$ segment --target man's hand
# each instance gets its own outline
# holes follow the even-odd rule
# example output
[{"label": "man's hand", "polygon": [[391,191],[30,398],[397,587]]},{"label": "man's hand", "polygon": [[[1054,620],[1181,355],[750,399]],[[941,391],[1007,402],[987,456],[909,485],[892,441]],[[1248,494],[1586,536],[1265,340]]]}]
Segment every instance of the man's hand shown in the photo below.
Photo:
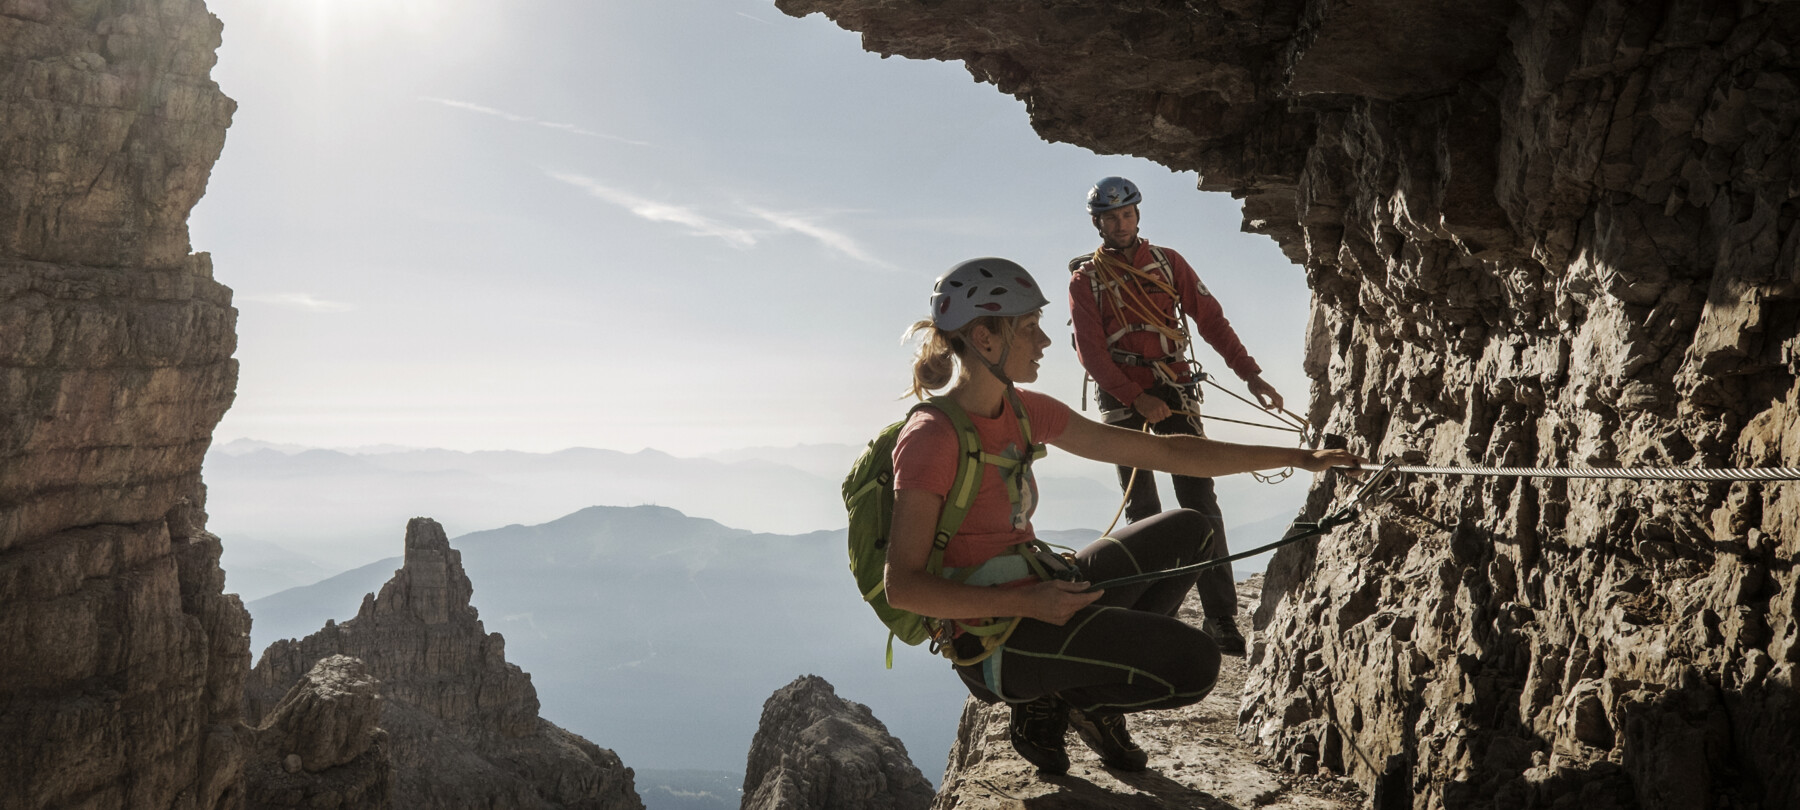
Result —
[{"label": "man's hand", "polygon": [[1168,418],[1172,413],[1170,407],[1160,398],[1146,391],[1133,402],[1133,408],[1149,422],[1147,423],[1154,425]]},{"label": "man's hand", "polygon": [[1246,381],[1248,389],[1258,400],[1265,409],[1278,409],[1283,407],[1284,401],[1281,395],[1269,384],[1258,375]]}]

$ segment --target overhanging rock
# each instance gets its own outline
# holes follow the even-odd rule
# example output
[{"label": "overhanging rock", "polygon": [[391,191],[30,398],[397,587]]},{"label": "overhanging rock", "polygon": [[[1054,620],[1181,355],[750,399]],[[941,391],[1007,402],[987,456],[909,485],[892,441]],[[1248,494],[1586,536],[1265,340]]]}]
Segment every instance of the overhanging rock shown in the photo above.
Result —
[{"label": "overhanging rock", "polygon": [[[1800,3],[1303,1],[777,0],[787,14],[825,13],[878,53],[962,61],[975,77],[1021,99],[1043,137],[1200,173],[1201,187],[1243,199],[1246,230],[1271,236],[1307,275],[1313,296],[1306,366],[1316,385],[1309,416],[1371,457],[1472,465],[1794,466],[1800,463],[1800,188],[1792,163],[1800,152]],[[1240,727],[1283,762],[1350,773],[1385,807],[1714,806],[1724,797],[1769,806],[1800,806],[1800,697],[1798,693],[1800,488],[1793,484],[1659,484],[1438,478],[1412,480],[1401,498],[1326,541],[1283,551],[1271,565]],[[1307,510],[1316,518],[1335,493],[1317,488]]]}]

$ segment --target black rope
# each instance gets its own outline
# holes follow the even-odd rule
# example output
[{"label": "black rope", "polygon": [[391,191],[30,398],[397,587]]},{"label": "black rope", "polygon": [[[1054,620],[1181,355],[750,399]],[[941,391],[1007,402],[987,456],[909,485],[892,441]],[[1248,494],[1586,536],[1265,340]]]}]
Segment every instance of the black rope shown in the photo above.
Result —
[{"label": "black rope", "polygon": [[1269,544],[1222,558],[1214,559],[1170,569],[1140,573],[1112,579],[1090,585],[1083,593],[1132,584],[1155,581],[1228,563],[1276,549],[1308,538],[1322,535],[1359,517],[1361,507],[1365,501],[1372,505],[1384,500],[1393,493],[1398,480],[1394,475],[1396,465],[1390,462],[1369,475],[1347,503],[1327,514],[1318,521],[1296,521],[1289,527],[1302,529],[1299,533],[1285,535],[1282,539]]},{"label": "black rope", "polygon": [[1298,533],[1288,535],[1279,540],[1257,548],[1227,556],[1169,569],[1139,573],[1091,584],[1083,593],[1170,578],[1253,556],[1312,537],[1322,535],[1339,526],[1354,520],[1360,513],[1352,507],[1331,514],[1315,522],[1296,521],[1292,526],[1303,529]]}]

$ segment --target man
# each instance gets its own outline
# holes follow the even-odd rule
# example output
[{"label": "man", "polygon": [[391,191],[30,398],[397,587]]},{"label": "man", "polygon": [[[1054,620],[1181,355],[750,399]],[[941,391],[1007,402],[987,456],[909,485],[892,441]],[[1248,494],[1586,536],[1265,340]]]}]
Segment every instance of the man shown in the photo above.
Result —
[{"label": "man", "polygon": [[[1140,191],[1121,176],[1100,179],[1087,196],[1088,212],[1104,243],[1094,254],[1071,261],[1070,299],[1078,358],[1097,384],[1099,406],[1108,423],[1141,430],[1147,422],[1158,434],[1204,435],[1199,421],[1196,370],[1189,365],[1187,320],[1191,320],[1199,333],[1266,408],[1280,408],[1284,400],[1260,375],[1260,367],[1242,345],[1219,305],[1183,258],[1176,251],[1152,246],[1138,236]],[[1205,629],[1225,654],[1244,655],[1246,644],[1237,626],[1235,584],[1229,564],[1206,568],[1195,586],[1206,615]],[[1173,476],[1174,491],[1181,506],[1205,514],[1212,527],[1211,558],[1228,556],[1222,517],[1212,479]],[[1120,467],[1118,473],[1126,494],[1126,519],[1136,522],[1162,512],[1152,471]]]}]

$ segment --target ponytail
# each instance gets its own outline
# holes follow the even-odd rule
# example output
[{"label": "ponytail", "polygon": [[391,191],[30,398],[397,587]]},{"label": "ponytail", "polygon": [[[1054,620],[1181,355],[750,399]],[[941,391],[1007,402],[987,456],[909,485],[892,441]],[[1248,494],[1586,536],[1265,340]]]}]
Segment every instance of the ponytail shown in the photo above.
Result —
[{"label": "ponytail", "polygon": [[1004,341],[1011,341],[1017,316],[982,316],[952,332],[946,332],[937,328],[930,319],[917,321],[904,334],[903,341],[918,335],[922,336],[914,359],[912,384],[908,393],[919,400],[925,400],[930,392],[949,386],[956,374],[960,356],[968,347],[965,336],[977,326],[985,327]]},{"label": "ponytail", "polygon": [[903,340],[909,340],[916,335],[922,336],[914,359],[912,384],[908,393],[919,400],[925,400],[931,391],[943,388],[951,382],[956,370],[956,357],[963,344],[960,334],[942,332],[928,319],[915,322],[903,336]]}]

